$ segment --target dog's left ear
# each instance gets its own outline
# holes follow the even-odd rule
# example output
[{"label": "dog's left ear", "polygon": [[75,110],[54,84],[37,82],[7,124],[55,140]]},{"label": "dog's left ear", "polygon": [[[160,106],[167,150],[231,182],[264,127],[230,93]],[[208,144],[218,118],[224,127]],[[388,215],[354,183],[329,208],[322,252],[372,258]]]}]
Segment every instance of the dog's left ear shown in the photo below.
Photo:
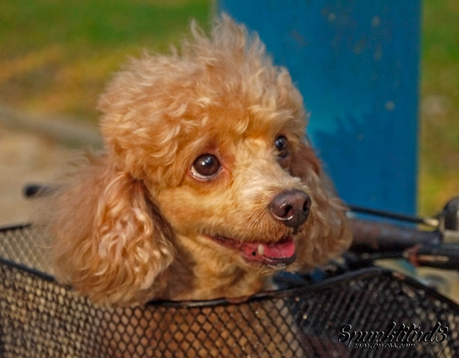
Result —
[{"label": "dog's left ear", "polygon": [[307,228],[303,234],[313,245],[312,251],[308,249],[301,253],[301,246],[299,249],[298,256],[298,261],[303,266],[299,269],[310,269],[325,262],[347,250],[352,240],[351,232],[346,214],[347,208],[336,195],[335,190],[331,181],[322,170],[321,163],[311,146],[302,141],[298,150],[292,154],[292,163],[290,167],[290,171],[293,176],[300,178],[302,182],[308,186],[312,199],[311,213],[308,221]]}]

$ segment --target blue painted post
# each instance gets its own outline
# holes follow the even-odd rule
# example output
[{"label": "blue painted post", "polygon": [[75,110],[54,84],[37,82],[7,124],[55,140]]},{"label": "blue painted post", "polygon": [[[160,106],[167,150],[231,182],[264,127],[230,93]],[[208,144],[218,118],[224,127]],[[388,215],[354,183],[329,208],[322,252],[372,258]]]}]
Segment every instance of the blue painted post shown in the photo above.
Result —
[{"label": "blue painted post", "polygon": [[257,32],[265,43],[276,64],[286,66],[299,87],[311,116],[309,133],[316,148],[343,199],[351,204],[412,214],[416,211],[418,73],[420,34],[420,0],[381,0],[377,1],[357,0],[286,0],[282,1],[256,0],[220,0],[219,8]]}]

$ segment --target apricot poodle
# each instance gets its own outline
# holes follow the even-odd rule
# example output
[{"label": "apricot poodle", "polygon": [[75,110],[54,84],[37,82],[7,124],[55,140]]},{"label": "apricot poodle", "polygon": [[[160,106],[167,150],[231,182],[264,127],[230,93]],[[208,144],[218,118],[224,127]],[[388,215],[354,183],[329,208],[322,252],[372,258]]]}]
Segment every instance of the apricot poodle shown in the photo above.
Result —
[{"label": "apricot poodle", "polygon": [[345,208],[324,183],[320,163],[304,136],[307,119],[302,98],[286,69],[274,66],[259,38],[224,15],[216,21],[209,38],[194,24],[191,39],[183,42],[180,54],[147,56],[132,61],[111,82],[98,103],[102,112],[101,129],[106,146],[104,154],[88,156],[88,161],[67,177],[47,199],[46,209],[42,211],[42,225],[52,239],[51,245],[56,277],[97,304],[122,306],[140,304],[152,299],[189,300],[247,296],[271,287],[269,278],[279,270],[306,271],[326,262],[347,248],[351,238]]}]

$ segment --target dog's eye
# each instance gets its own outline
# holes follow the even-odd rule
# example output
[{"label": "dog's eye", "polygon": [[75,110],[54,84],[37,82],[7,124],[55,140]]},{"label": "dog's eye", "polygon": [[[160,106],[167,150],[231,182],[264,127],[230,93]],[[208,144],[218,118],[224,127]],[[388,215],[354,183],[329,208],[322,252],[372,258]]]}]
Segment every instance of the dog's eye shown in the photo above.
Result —
[{"label": "dog's eye", "polygon": [[196,177],[200,179],[209,179],[216,175],[220,171],[221,165],[219,161],[214,155],[210,154],[203,154],[196,159],[193,164],[191,168],[191,173]]},{"label": "dog's eye", "polygon": [[290,153],[288,144],[288,140],[283,136],[280,136],[276,138],[275,142],[275,146],[278,152],[278,156],[281,158],[286,158],[289,154]]}]

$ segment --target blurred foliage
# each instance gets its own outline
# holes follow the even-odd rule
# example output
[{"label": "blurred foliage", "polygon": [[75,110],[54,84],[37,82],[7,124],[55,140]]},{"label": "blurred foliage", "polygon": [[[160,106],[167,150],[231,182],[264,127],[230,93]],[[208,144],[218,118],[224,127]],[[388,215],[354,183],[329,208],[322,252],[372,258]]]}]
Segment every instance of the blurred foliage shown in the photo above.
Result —
[{"label": "blurred foliage", "polygon": [[[68,114],[94,122],[97,117],[96,105],[98,97],[111,74],[130,56],[138,56],[144,49],[161,52],[167,51],[170,44],[178,42],[186,30],[191,18],[196,18],[203,27],[208,25],[212,0],[8,0],[1,0],[0,5],[0,103],[24,111],[31,110],[47,114]],[[423,19],[422,56],[420,169],[419,174],[419,209],[422,214],[435,213],[451,195],[459,193],[459,0],[423,0]]]},{"label": "blurred foliage", "polygon": [[419,213],[424,214],[431,214],[437,212],[452,195],[459,195],[459,0],[423,0],[423,20],[421,78],[421,123],[419,190]]},{"label": "blurred foliage", "polygon": [[178,43],[182,35],[186,32],[191,18],[195,18],[204,27],[208,25],[210,12],[210,0],[27,0],[1,0],[0,5],[0,101],[10,107],[56,114],[71,114],[94,121],[98,114],[95,110],[97,99],[110,75],[114,71],[130,56],[137,56],[144,50],[164,52],[168,50],[171,43]]}]

